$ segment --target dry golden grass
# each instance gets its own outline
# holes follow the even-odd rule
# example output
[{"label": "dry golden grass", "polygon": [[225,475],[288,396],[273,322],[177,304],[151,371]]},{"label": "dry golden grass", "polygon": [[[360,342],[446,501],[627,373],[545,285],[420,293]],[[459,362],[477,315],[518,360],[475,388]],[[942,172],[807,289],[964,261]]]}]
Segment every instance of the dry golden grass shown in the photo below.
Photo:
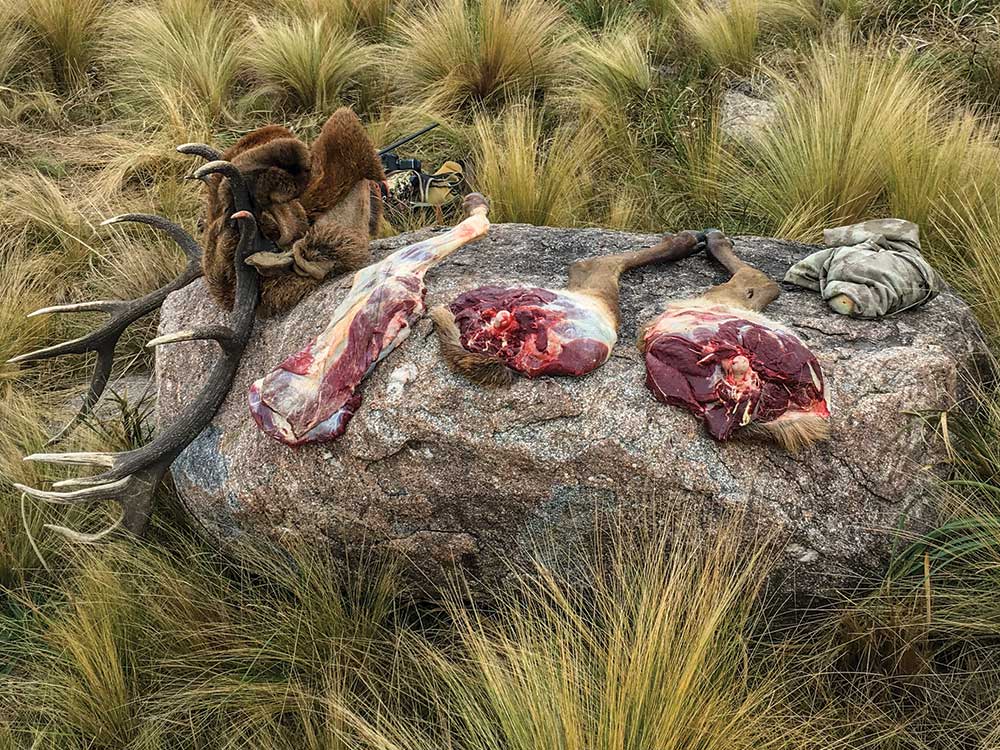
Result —
[{"label": "dry golden grass", "polygon": [[956,200],[966,204],[985,205],[996,190],[995,186],[1000,175],[1000,129],[995,125],[965,113],[951,120],[936,118],[915,118],[909,134],[909,148],[889,152],[889,173],[886,184],[890,212],[927,227],[940,219],[941,212]]},{"label": "dry golden grass", "polygon": [[233,111],[231,98],[240,64],[240,54],[246,43],[245,33],[239,18],[226,7],[201,0],[165,0],[157,4],[120,5],[108,21],[109,33],[104,53],[112,81],[121,102],[142,119],[175,121],[177,117],[189,127],[205,128],[224,119]]},{"label": "dry golden grass", "polygon": [[886,183],[893,164],[900,164],[916,146],[914,125],[927,120],[940,100],[931,83],[913,69],[910,58],[881,49],[857,49],[842,38],[815,47],[802,72],[781,82],[778,92],[776,122],[751,143],[749,159],[739,164],[732,179],[755,210],[768,219],[768,229],[782,237],[815,238],[822,227],[855,222],[870,216],[873,208],[885,202]]},{"label": "dry golden grass", "polygon": [[21,172],[0,181],[0,225],[25,233],[25,244],[31,247],[33,256],[47,252],[52,254],[47,259],[50,271],[54,268],[60,274],[78,268],[88,260],[94,246],[96,235],[95,223],[74,204],[53,180],[38,172]]},{"label": "dry golden grass", "polygon": [[546,130],[545,113],[528,105],[509,106],[500,116],[478,115],[473,122],[473,157],[477,167],[475,174],[476,188],[491,198],[491,215],[498,221],[524,222],[539,225],[572,226],[585,218],[588,202],[593,196],[593,184],[589,166],[600,154],[600,138],[596,129],[562,126],[551,132]]},{"label": "dry golden grass", "polygon": [[359,88],[375,65],[376,51],[349,32],[338,29],[321,19],[253,20],[248,59],[248,69],[253,77],[261,82],[265,93],[276,94],[279,101],[288,101],[296,108],[310,111],[329,112],[345,102],[355,88]]},{"label": "dry golden grass", "polygon": [[688,4],[682,15],[682,24],[686,33],[710,65],[717,69],[728,69],[737,73],[746,73],[755,62],[760,34],[760,0],[737,0],[724,6],[713,3],[702,4],[694,0]]},{"label": "dry golden grass", "polygon": [[[36,44],[44,51],[56,87],[65,90],[80,89],[88,84],[88,76],[95,61],[102,17],[107,5],[106,0],[76,0],[70,3],[63,0],[27,0],[17,4],[18,19]],[[9,2],[8,6],[15,7],[15,3]]]},{"label": "dry golden grass", "polygon": [[33,255],[20,243],[0,243],[0,286],[5,291],[0,298],[0,329],[5,333],[0,339],[0,383],[6,378],[14,378],[17,370],[13,365],[2,364],[12,357],[41,346],[49,330],[47,323],[44,319],[27,319],[27,314],[49,304],[53,294],[60,287],[45,280],[51,275],[49,264],[51,260],[43,255]]},{"label": "dry golden grass", "polygon": [[733,0],[725,5],[699,0],[683,0],[678,13],[681,26],[688,38],[713,70],[727,70],[739,74],[748,74],[756,63],[763,37],[802,27],[814,27],[818,25],[816,4],[807,0]]},{"label": "dry golden grass", "polygon": [[401,99],[415,99],[436,110],[453,111],[467,104],[496,104],[550,89],[562,78],[570,62],[569,31],[565,17],[557,4],[551,0],[482,0],[473,4],[462,0],[438,0],[397,21],[394,31],[396,39],[385,59]]},{"label": "dry golden grass", "polygon": [[278,2],[252,3],[261,12],[269,13],[277,9],[283,14],[299,19],[310,20],[320,19],[347,32],[359,31],[367,36],[380,37],[385,33],[394,15],[402,16],[407,12],[411,3],[407,0],[276,0]]},{"label": "dry golden grass", "polygon": [[598,118],[611,136],[623,137],[617,130],[628,126],[630,114],[634,114],[648,96],[654,85],[655,74],[650,64],[649,29],[635,19],[624,18],[606,27],[598,37],[584,37],[573,46],[577,63],[576,85],[561,92],[568,106],[579,112],[580,116]]},{"label": "dry golden grass", "polygon": [[554,750],[573,746],[604,750],[702,748],[706,750],[827,746],[828,740],[784,719],[791,692],[778,676],[778,663],[761,669],[748,639],[760,625],[761,610],[758,595],[770,563],[766,539],[748,546],[741,541],[739,523],[729,523],[710,535],[679,523],[671,540],[662,531],[648,538],[618,539],[611,560],[587,570],[583,578],[594,583],[594,590],[583,595],[546,568],[498,602],[496,619],[456,605],[453,609],[462,648],[458,658],[431,651],[433,670],[443,675],[447,688],[438,698],[438,710],[450,713],[452,730],[463,747],[479,750]]},{"label": "dry golden grass", "polygon": [[[972,184],[970,188],[940,207],[933,228],[941,238],[941,251],[935,254],[934,260],[965,292],[977,315],[995,339],[1000,332],[1000,229],[1000,182],[994,181],[980,185]],[[996,406],[987,401],[986,407]],[[997,164],[993,161],[992,168],[997,169]]]},{"label": "dry golden grass", "polygon": [[147,545],[120,543],[75,551],[74,572],[60,584],[67,605],[37,614],[37,628],[9,654],[25,669],[20,679],[0,685],[5,707],[61,747],[100,741],[103,748],[176,747],[179,741],[211,741],[213,746],[294,747],[307,748],[386,747],[357,741],[372,731],[363,714],[379,722],[377,706],[397,704],[386,688],[407,653],[394,654],[391,627],[401,604],[390,572],[378,563],[359,566],[358,574],[348,575],[332,561],[300,548],[288,556],[270,548],[231,547],[232,557],[207,550],[198,541],[174,535],[170,542],[181,555],[174,557]]},{"label": "dry golden grass", "polygon": [[[14,78],[24,74],[24,60],[27,54],[30,42],[28,34],[13,23],[3,24],[0,30],[0,84],[12,83]],[[0,25],[4,20],[0,15]]]}]

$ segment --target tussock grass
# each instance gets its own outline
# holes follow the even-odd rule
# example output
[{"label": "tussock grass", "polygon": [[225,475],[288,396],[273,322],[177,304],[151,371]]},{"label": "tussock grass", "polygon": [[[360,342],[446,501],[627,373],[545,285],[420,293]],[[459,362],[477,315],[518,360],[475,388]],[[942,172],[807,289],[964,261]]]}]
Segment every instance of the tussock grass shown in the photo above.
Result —
[{"label": "tussock grass", "polygon": [[88,83],[88,76],[96,59],[96,54],[101,28],[102,16],[107,6],[106,0],[76,0],[70,3],[63,0],[27,0],[18,4],[20,11],[20,21],[29,32],[33,40],[45,53],[55,85],[64,92],[84,88]]},{"label": "tussock grass", "polygon": [[958,201],[984,207],[996,191],[993,187],[1000,176],[1000,128],[966,113],[950,121],[931,118],[914,122],[909,135],[909,148],[888,153],[890,171],[887,181],[889,210],[927,227],[940,219],[942,211],[947,212],[949,204]]},{"label": "tussock grass", "polygon": [[551,0],[476,0],[439,0],[399,20],[394,31],[397,40],[386,57],[401,98],[421,100],[428,108],[452,111],[467,103],[495,105],[549,90],[562,78],[570,60],[569,33],[563,12]]},{"label": "tussock grass", "polygon": [[233,736],[253,741],[254,747],[380,747],[357,741],[358,730],[368,722],[354,716],[393,703],[387,684],[394,670],[391,629],[400,606],[391,572],[377,564],[364,565],[364,575],[347,576],[342,568],[302,547],[287,557],[272,549],[231,548],[236,557],[210,552],[195,540],[174,536],[170,543],[178,555],[168,555],[150,546],[123,543],[76,551],[75,572],[60,587],[67,606],[36,613],[11,656],[24,671],[20,680],[3,685],[5,705],[29,727],[58,732],[64,747],[100,740],[103,747],[169,747],[198,737],[223,747]]},{"label": "tussock grass", "polygon": [[[995,337],[1000,331],[1000,295],[996,294],[1000,286],[1000,265],[997,261],[1000,256],[1000,189],[997,182],[991,182],[971,189],[944,205],[933,227],[941,237],[944,250],[934,258],[961,287],[969,297],[977,316]],[[986,400],[987,409],[995,405],[991,400]]]},{"label": "tussock grass", "polygon": [[204,129],[225,119],[232,111],[232,98],[240,63],[240,53],[245,43],[244,32],[237,15],[225,6],[196,0],[165,0],[158,4],[123,5],[109,18],[109,39],[104,53],[120,101],[140,118],[154,123],[179,121]]},{"label": "tussock grass", "polygon": [[732,0],[724,5],[711,2],[704,3],[699,0],[686,0],[679,11],[680,24],[687,36],[712,69],[744,74],[750,72],[757,58],[762,40],[767,36],[793,29],[814,27],[818,24],[816,4],[807,0]]},{"label": "tussock grass", "polygon": [[384,35],[394,14],[405,14],[411,4],[408,0],[279,0],[275,3],[260,3],[260,11],[271,12],[276,7],[285,15],[304,20],[313,20],[320,19],[344,31],[360,31],[371,37],[380,37]]},{"label": "tussock grass", "polygon": [[363,43],[351,33],[333,27],[322,19],[259,20],[253,22],[248,61],[249,71],[262,85],[264,93],[270,93],[302,110],[325,112],[331,111],[351,95],[351,89],[357,89],[375,64],[376,54],[372,47]]},{"label": "tussock grass", "polygon": [[749,158],[733,181],[741,183],[747,200],[767,219],[769,229],[784,237],[814,238],[822,227],[855,222],[870,215],[871,208],[884,200],[885,185],[893,164],[903,164],[916,146],[913,140],[920,122],[927,121],[939,100],[931,84],[914,70],[908,57],[876,49],[858,49],[842,38],[816,47],[801,74],[782,81],[777,99],[778,120],[751,145]]},{"label": "tussock grass", "polygon": [[[58,286],[46,282],[46,272],[49,266],[48,259],[43,256],[33,256],[24,247],[12,244],[0,245],[0,283],[5,291],[0,300],[0,324],[5,332],[0,341],[0,363],[6,363],[10,358],[39,347],[48,331],[47,321],[40,319],[27,319],[28,313],[47,305]],[[0,384],[6,378],[14,378],[17,371],[14,365],[0,364]]]},{"label": "tussock grass", "polygon": [[769,560],[767,542],[759,541],[748,555],[735,523],[706,538],[692,529],[678,531],[669,544],[664,536],[618,541],[611,559],[588,570],[584,578],[594,581],[594,590],[582,596],[549,570],[541,570],[537,580],[528,580],[498,606],[499,617],[491,618],[461,607],[454,610],[461,646],[458,662],[438,654],[432,663],[443,675],[448,689],[438,698],[441,711],[449,711],[462,748],[536,750],[575,747],[623,750],[636,747],[685,748],[807,747],[823,743],[781,717],[788,698],[780,679],[756,663],[750,639],[762,623],[758,595]]},{"label": "tussock grass", "polygon": [[[54,508],[32,500],[25,500],[22,514],[22,497],[11,485],[15,482],[39,486],[66,476],[66,472],[39,464],[22,462],[24,451],[34,452],[42,449],[47,438],[46,416],[66,394],[62,392],[26,392],[18,390],[5,379],[0,368],[0,622],[4,622],[4,602],[6,598],[6,588],[23,586],[43,571],[43,564],[64,565],[66,561],[61,555],[66,546],[42,529],[43,523],[77,523],[83,515],[79,509]],[[96,448],[100,445],[92,440],[83,449]],[[0,682],[4,670],[0,666]],[[37,556],[42,554],[45,564]],[[4,640],[0,634],[0,646]]]},{"label": "tussock grass", "polygon": [[710,3],[703,5],[695,1],[688,3],[682,17],[683,28],[705,59],[716,69],[729,69],[737,73],[745,73],[755,61],[760,33],[760,0],[735,0],[725,6]]},{"label": "tussock grass", "polygon": [[46,260],[61,273],[80,265],[86,261],[95,243],[96,233],[94,224],[60,188],[54,181],[38,172],[17,173],[0,183],[2,202],[0,209],[0,224],[26,232],[25,242],[31,245],[32,254],[47,252],[52,254]]},{"label": "tussock grass", "polygon": [[175,244],[149,228],[137,227],[130,229],[110,227],[103,232],[101,245],[95,250],[95,273],[92,280],[94,294],[102,298],[113,297],[132,298],[141,296],[166,284],[178,275],[186,265],[186,258]]},{"label": "tussock grass", "polygon": [[0,84],[11,83],[26,73],[26,58],[30,43],[30,39],[27,33],[13,23],[7,22],[0,14],[0,23],[5,24],[0,30]]},{"label": "tussock grass", "polygon": [[586,116],[597,116],[610,131],[627,124],[646,99],[654,85],[654,73],[650,63],[649,31],[646,27],[632,19],[625,19],[612,24],[605,29],[598,38],[585,37],[574,45],[578,67],[578,84],[562,94]]},{"label": "tussock grass", "polygon": [[582,220],[593,189],[589,166],[600,155],[600,140],[596,130],[563,126],[551,132],[546,131],[545,113],[529,105],[511,106],[500,116],[478,115],[473,124],[473,152],[476,165],[475,181],[478,190],[491,197],[491,214],[498,221],[524,222],[539,225],[570,226]]}]

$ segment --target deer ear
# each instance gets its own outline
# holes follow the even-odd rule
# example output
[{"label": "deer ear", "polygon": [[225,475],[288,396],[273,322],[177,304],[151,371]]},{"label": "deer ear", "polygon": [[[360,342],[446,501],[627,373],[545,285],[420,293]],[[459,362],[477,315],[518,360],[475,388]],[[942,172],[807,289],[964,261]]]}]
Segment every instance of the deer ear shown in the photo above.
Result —
[{"label": "deer ear", "polygon": [[366,179],[381,183],[385,178],[380,159],[360,120],[349,108],[343,107],[334,112],[324,125],[320,134],[310,147],[312,168],[310,182],[301,199],[307,211],[312,215],[323,214],[341,202],[359,182]]}]

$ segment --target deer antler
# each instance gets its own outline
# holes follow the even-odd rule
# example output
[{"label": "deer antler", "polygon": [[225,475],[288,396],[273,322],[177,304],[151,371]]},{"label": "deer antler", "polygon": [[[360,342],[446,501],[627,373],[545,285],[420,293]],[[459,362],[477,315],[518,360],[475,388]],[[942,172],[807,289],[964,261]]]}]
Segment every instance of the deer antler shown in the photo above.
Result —
[{"label": "deer antler", "polygon": [[[89,452],[32,454],[24,460],[103,467],[107,470],[93,476],[69,479],[54,483],[53,488],[81,488],[66,490],[40,490],[22,485],[14,485],[27,495],[56,504],[74,504],[96,500],[115,500],[123,509],[117,522],[95,534],[81,534],[61,526],[45,526],[76,541],[94,542],[122,525],[135,534],[142,534],[151,514],[153,494],[171,463],[210,421],[227,394],[251,332],[259,296],[259,278],[255,270],[243,260],[261,245],[245,182],[237,169],[226,161],[213,161],[198,169],[192,176],[203,181],[217,173],[228,180],[237,210],[231,218],[238,223],[239,241],[235,255],[236,299],[229,325],[182,331],[158,337],[146,344],[150,347],[182,341],[208,339],[217,341],[223,353],[210,372],[207,382],[185,411],[168,427],[147,444],[134,450],[119,453]],[[172,236],[191,258],[188,268],[172,283],[132,302],[100,301],[46,308],[43,312],[103,311],[113,314],[110,321],[89,336],[17,357],[14,361],[32,361],[76,352],[97,351],[98,362],[83,412],[90,410],[105,387],[119,336],[130,323],[158,307],[169,293],[185,286],[200,275],[200,247],[183,229],[159,217],[131,213],[108,221],[136,221],[158,227]]]},{"label": "deer antler", "polygon": [[68,354],[97,353],[97,360],[88,391],[77,414],[47,442],[46,446],[53,445],[68,433],[77,423],[91,412],[105,390],[113,365],[115,349],[121,335],[129,325],[160,307],[169,294],[188,285],[201,275],[201,250],[193,238],[181,227],[163,218],[147,214],[125,214],[105,220],[102,225],[126,222],[147,224],[163,231],[177,243],[189,258],[188,265],[178,277],[168,284],[138,299],[127,301],[100,300],[46,307],[30,313],[28,317],[54,313],[105,312],[111,317],[97,329],[82,337],[14,357],[7,362],[14,363],[38,361]]},{"label": "deer antler", "polygon": [[217,161],[222,159],[222,154],[217,150],[211,146],[201,143],[185,143],[176,147],[176,151],[183,154],[200,156],[207,162]]}]

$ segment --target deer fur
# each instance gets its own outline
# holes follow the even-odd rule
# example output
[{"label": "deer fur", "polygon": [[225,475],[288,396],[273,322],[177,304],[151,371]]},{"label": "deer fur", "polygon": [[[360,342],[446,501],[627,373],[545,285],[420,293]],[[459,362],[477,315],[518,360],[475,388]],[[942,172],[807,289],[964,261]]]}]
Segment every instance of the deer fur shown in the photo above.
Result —
[{"label": "deer fur", "polygon": [[[263,280],[259,314],[266,317],[290,309],[328,276],[356,270],[370,263],[368,241],[381,221],[381,202],[372,190],[372,182],[384,180],[381,163],[358,117],[348,108],[340,108],[328,120],[310,148],[284,126],[269,125],[249,133],[223,153],[223,159],[232,162],[243,175],[252,197],[262,236],[282,250],[289,250],[308,267],[323,273],[305,276],[291,269]],[[233,257],[239,234],[230,218],[232,209],[230,193],[221,176],[214,176],[206,186],[203,266],[208,287],[214,298],[226,309],[232,309],[235,279]]]},{"label": "deer fur", "polygon": [[442,355],[451,369],[479,384],[490,387],[507,387],[513,383],[513,373],[500,358],[490,354],[469,351],[462,346],[460,333],[452,313],[445,305],[437,305],[430,310],[430,315],[433,320]]}]

